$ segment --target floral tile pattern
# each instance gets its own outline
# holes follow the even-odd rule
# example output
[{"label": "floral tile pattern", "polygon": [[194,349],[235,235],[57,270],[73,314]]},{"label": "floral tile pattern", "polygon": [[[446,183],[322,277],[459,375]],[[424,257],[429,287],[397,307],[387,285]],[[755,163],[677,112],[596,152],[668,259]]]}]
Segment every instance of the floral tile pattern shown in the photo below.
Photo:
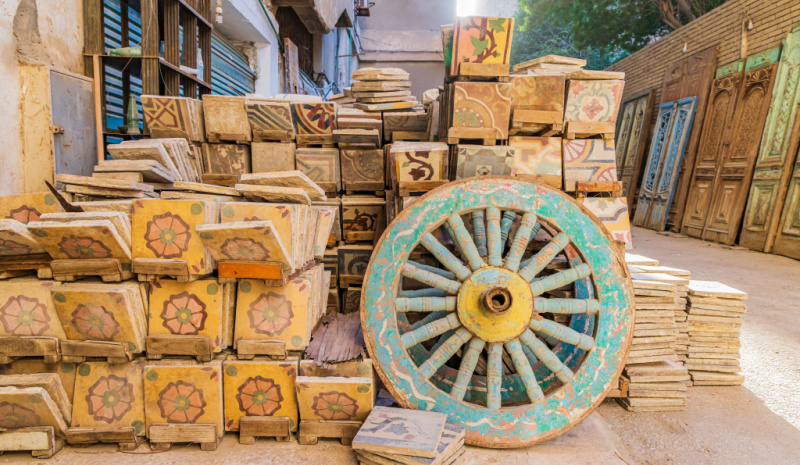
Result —
[{"label": "floral tile pattern", "polygon": [[289,418],[292,431],[296,431],[298,424],[297,401],[295,386],[295,380],[297,376],[297,359],[292,357],[280,361],[258,360],[238,360],[233,356],[223,363],[225,400],[225,431],[234,431],[239,429],[239,420],[245,416],[273,416]]},{"label": "floral tile pattern", "polygon": [[75,384],[78,395],[73,402],[72,427],[133,427],[137,435],[145,436],[144,417],[143,367],[146,361],[140,358],[125,364],[111,364],[95,361],[85,362],[78,367]]},{"label": "floral tile pattern", "polygon": [[150,285],[149,306],[149,335],[199,335],[208,336],[211,341],[213,351],[218,353],[222,348],[223,330],[223,321],[227,316],[227,310],[223,306],[223,286],[215,280],[199,280],[183,283],[170,279],[159,279]]},{"label": "floral tile pattern", "polygon": [[363,421],[369,415],[374,403],[374,392],[373,381],[371,377],[355,377],[351,378],[337,377],[316,377],[302,376],[297,378],[297,393],[301,420]]},{"label": "floral tile pattern", "polygon": [[0,336],[38,336],[55,337],[59,339],[67,339],[52,299],[50,295],[50,290],[59,287],[59,283],[52,281],[42,281],[34,279],[23,278],[0,282]]}]

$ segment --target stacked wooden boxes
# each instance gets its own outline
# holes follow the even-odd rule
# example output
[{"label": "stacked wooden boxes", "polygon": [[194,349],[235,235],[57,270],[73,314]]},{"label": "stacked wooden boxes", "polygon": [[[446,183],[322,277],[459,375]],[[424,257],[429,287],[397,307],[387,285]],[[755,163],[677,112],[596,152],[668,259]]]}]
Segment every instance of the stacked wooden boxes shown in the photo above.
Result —
[{"label": "stacked wooden boxes", "polygon": [[203,110],[207,142],[202,145],[205,174],[215,176],[219,179],[226,179],[225,184],[229,185],[242,174],[251,172],[251,149],[250,145],[253,139],[250,124],[245,106],[245,97],[235,96],[208,95],[203,95]]}]

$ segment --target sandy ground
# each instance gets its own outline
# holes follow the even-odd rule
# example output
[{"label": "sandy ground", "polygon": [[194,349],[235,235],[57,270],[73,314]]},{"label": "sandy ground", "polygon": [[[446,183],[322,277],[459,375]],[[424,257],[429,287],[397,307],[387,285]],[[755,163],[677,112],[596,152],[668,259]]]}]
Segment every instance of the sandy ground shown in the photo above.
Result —
[{"label": "sandy ground", "polygon": [[690,387],[686,412],[629,414],[608,400],[597,411],[620,438],[637,462],[645,464],[695,463],[712,464],[747,463],[800,464],[800,335],[800,262],[783,257],[744,250],[735,250],[693,239],[663,236],[647,230],[634,229],[634,252],[659,260],[661,264],[691,270],[693,279],[719,281],[749,293],[748,308],[742,328],[742,366],[746,379],[744,387]]},{"label": "sandy ground", "polygon": [[[662,236],[650,231],[635,229],[634,234],[634,252],[660,260],[662,264],[691,270],[694,279],[720,281],[749,293],[748,308],[742,329],[742,364],[747,380],[743,387],[691,387],[686,411],[665,413],[629,413],[612,400],[606,401],[585,421],[562,436],[543,444],[515,450],[490,450],[467,447],[464,463],[509,465],[566,463],[571,464],[748,464],[757,463],[800,465],[800,318],[797,306],[800,301],[800,262],[773,255],[730,249],[692,239]],[[146,445],[131,453],[119,453],[111,444],[80,448],[67,447],[46,463],[55,464],[167,464],[190,463],[196,464],[245,463],[302,465],[318,464],[357,464],[352,450],[333,440],[321,440],[316,446],[300,446],[296,442],[280,443],[265,438],[250,446],[239,446],[236,435],[228,434],[215,452],[201,452],[197,445],[181,446],[166,452],[151,452]],[[11,453],[0,456],[0,463],[33,462],[29,454]]]}]

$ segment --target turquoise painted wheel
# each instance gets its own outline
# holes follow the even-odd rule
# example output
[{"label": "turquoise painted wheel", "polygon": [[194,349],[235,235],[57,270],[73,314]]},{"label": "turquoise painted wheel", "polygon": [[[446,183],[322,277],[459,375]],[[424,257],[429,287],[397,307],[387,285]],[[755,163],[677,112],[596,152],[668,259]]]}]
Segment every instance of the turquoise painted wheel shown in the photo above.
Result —
[{"label": "turquoise painted wheel", "polygon": [[603,400],[623,368],[632,335],[633,316],[632,285],[622,258],[611,237],[594,216],[574,200],[560,192],[513,178],[488,177],[459,180],[431,191],[400,212],[381,237],[367,269],[361,305],[362,324],[367,345],[377,371],[387,388],[404,407],[446,413],[450,421],[465,427],[467,444],[499,448],[521,447],[550,439],[578,424]]}]

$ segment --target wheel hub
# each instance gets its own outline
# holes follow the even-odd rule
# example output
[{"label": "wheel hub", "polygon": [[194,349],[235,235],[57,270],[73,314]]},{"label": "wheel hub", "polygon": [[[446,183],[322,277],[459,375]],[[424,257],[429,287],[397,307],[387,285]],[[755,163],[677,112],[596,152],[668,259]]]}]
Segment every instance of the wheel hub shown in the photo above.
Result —
[{"label": "wheel hub", "polygon": [[533,294],[528,283],[516,273],[500,267],[487,267],[474,272],[463,283],[457,297],[457,313],[462,325],[475,335],[487,342],[493,343],[506,342],[519,336],[528,328],[533,315]]}]

